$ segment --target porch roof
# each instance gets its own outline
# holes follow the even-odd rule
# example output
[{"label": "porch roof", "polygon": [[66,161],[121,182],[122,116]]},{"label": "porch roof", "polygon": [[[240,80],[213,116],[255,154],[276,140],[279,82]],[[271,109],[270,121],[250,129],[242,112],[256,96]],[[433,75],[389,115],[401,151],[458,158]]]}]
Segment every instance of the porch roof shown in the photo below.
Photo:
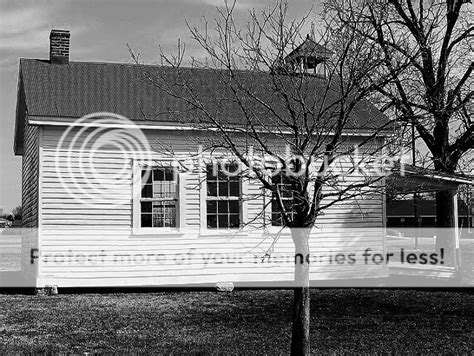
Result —
[{"label": "porch roof", "polygon": [[458,174],[451,174],[441,173],[434,170],[407,164],[396,163],[390,170],[389,174],[386,179],[386,192],[390,195],[415,193],[428,192],[433,192],[447,190],[457,190],[459,186],[465,184],[474,185],[474,177]]}]

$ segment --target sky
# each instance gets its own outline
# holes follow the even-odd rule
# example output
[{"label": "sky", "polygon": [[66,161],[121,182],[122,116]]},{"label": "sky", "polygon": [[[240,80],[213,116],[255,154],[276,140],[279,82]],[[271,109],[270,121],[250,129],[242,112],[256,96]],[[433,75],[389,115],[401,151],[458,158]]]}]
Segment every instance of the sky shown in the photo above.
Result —
[{"label": "sky", "polygon": [[[223,7],[223,0],[92,0],[62,0],[10,1],[0,0],[0,156],[0,206],[6,213],[21,204],[21,158],[13,154],[13,142],[19,57],[49,59],[49,35],[51,28],[71,30],[70,59],[75,61],[132,62],[127,43],[134,52],[140,54],[140,61],[152,64],[160,63],[159,45],[166,54],[175,51],[178,37],[186,43],[186,56],[202,57],[202,51],[190,38],[186,21],[192,25],[202,24],[203,15],[210,19],[216,16],[218,7]],[[317,13],[319,2],[315,0],[290,0],[289,5],[289,16],[293,18],[304,16],[310,11]],[[267,0],[237,0],[236,9],[236,16],[244,22],[248,17],[248,11],[252,9],[264,9],[275,2]]]}]

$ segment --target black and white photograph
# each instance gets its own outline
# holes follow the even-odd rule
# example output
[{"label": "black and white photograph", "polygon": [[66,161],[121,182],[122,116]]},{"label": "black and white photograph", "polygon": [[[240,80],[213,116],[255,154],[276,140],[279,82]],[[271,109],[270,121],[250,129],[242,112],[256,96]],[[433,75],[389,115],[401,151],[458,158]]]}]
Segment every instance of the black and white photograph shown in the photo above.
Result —
[{"label": "black and white photograph", "polygon": [[474,3],[465,0],[0,0],[0,354],[172,354],[313,355],[380,354],[474,354]]}]

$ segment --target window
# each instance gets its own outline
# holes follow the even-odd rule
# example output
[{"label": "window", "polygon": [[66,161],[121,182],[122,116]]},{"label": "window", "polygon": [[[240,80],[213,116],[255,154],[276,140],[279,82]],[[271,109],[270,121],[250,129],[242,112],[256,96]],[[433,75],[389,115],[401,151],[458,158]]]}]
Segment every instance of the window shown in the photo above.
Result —
[{"label": "window", "polygon": [[169,228],[173,228],[177,227],[177,205],[178,200],[177,187],[177,175],[172,167],[162,167],[158,168],[145,168],[141,170],[141,184],[140,207],[140,227],[144,228],[155,227],[161,228],[165,227]]},{"label": "window", "polygon": [[237,172],[238,167],[236,163],[224,164],[224,171],[221,165],[214,166],[211,164],[207,165],[207,194],[206,209],[207,227],[211,229],[236,228],[240,227],[240,198],[241,192],[240,177],[228,173]]},{"label": "window", "polygon": [[[281,172],[271,178],[273,185],[276,185],[278,190],[280,194],[281,199],[286,210],[290,218],[292,219],[295,213],[293,207],[294,200],[293,199],[294,195],[290,184],[286,176]],[[280,209],[278,204],[276,192],[273,192],[272,196],[271,211],[271,218],[272,226],[283,226],[283,222],[282,213]]]}]

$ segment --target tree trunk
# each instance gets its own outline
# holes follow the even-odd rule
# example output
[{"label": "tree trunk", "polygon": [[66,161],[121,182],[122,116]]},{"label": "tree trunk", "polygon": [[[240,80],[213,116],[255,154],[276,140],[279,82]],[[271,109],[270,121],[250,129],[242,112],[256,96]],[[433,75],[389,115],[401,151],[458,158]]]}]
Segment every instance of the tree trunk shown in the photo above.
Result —
[{"label": "tree trunk", "polygon": [[436,250],[439,254],[443,248],[444,252],[444,261],[447,265],[453,262],[455,250],[454,237],[455,216],[454,215],[454,198],[455,192],[448,190],[446,191],[442,191],[436,192],[436,225],[438,229],[436,241]]},{"label": "tree trunk", "polygon": [[292,236],[295,246],[295,283],[294,294],[293,317],[292,337],[291,348],[291,355],[310,355],[310,300],[309,277],[309,263],[310,259],[309,240],[309,235],[310,229],[301,229],[292,229]]},{"label": "tree trunk", "polygon": [[455,227],[454,220],[454,198],[455,192],[449,190],[447,191],[442,191],[436,192],[436,218],[437,222],[436,227]]}]

